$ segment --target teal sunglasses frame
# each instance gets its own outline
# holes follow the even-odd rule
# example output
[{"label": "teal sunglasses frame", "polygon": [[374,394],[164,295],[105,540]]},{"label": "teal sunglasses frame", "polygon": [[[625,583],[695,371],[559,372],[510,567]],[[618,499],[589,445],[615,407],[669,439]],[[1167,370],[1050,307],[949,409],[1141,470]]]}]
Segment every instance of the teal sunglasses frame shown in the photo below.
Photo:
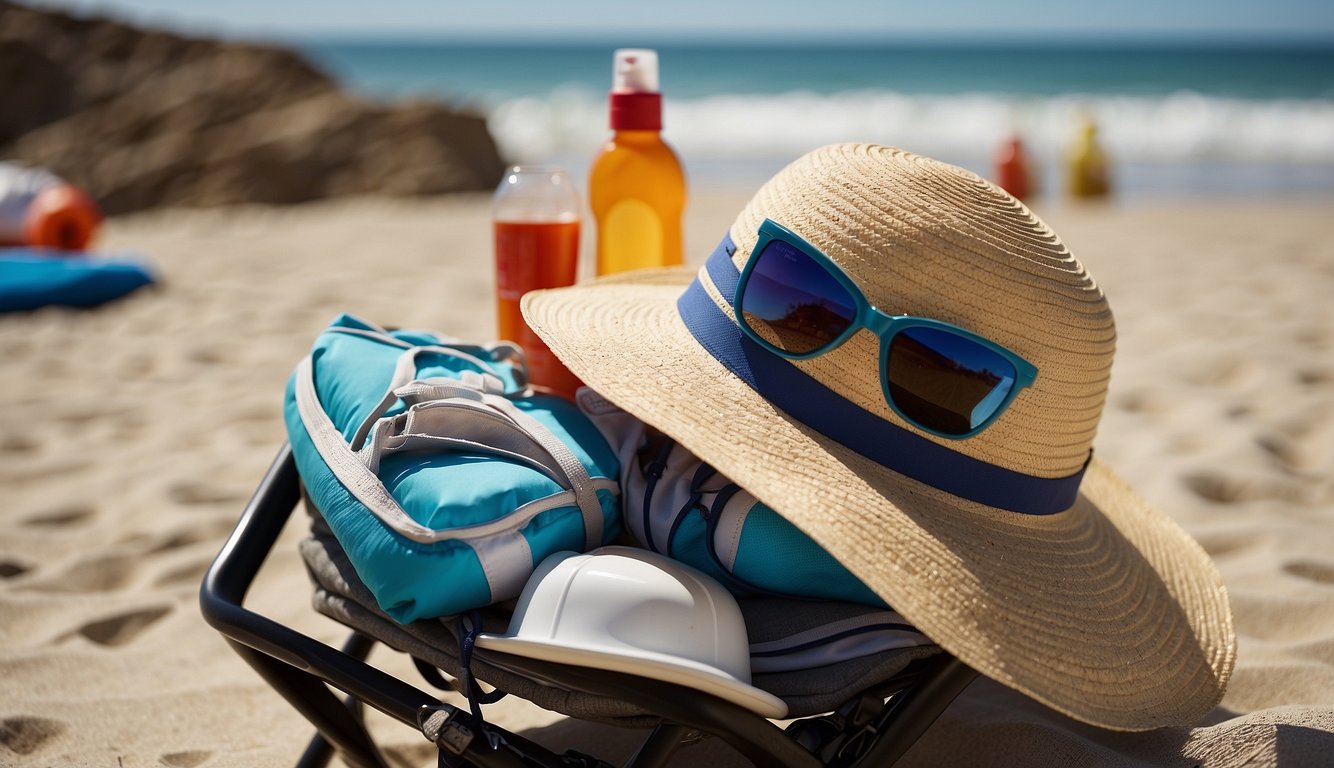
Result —
[{"label": "teal sunglasses frame", "polygon": [[[844,270],[820,250],[784,226],[766,218],[758,229],[758,239],[740,276],[732,303],[738,324],[746,336],[768,351],[786,359],[803,360],[818,357],[837,348],[860,329],[866,328],[881,340],[878,364],[883,397],[892,410],[902,419],[916,428],[933,435],[949,439],[966,439],[981,433],[1006,411],[1019,392],[1035,382],[1038,371],[1037,367],[1014,352],[986,338],[953,324],[928,318],[888,314],[873,306],[862,291]],[[942,432],[921,423],[904,412],[895,402],[891,394],[888,381],[890,345],[895,335],[909,328],[929,328],[955,335],[978,344],[1000,356],[1012,365],[1015,371],[1014,382],[1004,399],[984,421],[965,433]],[[797,354],[779,348],[765,339],[746,322],[742,306],[749,279],[766,247],[774,240],[783,242],[809,257],[847,290],[855,303],[856,314],[848,327],[830,342],[810,352]]]}]

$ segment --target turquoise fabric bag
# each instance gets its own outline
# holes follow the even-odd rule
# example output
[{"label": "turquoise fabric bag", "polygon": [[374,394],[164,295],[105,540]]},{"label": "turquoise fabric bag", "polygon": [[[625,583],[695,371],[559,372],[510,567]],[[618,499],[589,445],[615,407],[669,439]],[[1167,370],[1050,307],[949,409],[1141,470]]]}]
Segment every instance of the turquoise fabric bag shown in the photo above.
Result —
[{"label": "turquoise fabric bag", "polygon": [[317,507],[382,610],[399,622],[457,614],[517,596],[538,562],[558,550],[586,551],[611,541],[620,529],[619,462],[602,436],[574,404],[558,396],[531,394],[521,353],[513,344],[471,345],[424,331],[389,331],[349,315],[341,315],[317,339],[290,379],[285,398],[285,421],[296,464],[310,500]]},{"label": "turquoise fabric bag", "polygon": [[578,405],[603,434],[621,461],[624,526],[643,546],[689,564],[720,581],[739,597],[771,596],[835,600],[884,607],[885,603],[835,558],[780,515],[682,447],[586,387],[578,392]]}]

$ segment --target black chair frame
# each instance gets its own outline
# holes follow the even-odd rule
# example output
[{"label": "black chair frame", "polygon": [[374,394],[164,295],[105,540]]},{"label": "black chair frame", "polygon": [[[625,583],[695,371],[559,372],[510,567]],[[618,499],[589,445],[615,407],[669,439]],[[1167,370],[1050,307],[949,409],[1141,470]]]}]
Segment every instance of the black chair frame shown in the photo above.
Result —
[{"label": "black chair frame", "polygon": [[[205,576],[199,596],[204,617],[260,676],[316,727],[316,733],[296,765],[308,768],[327,764],[336,750],[345,762],[357,768],[385,768],[388,764],[364,726],[366,704],[415,729],[432,733],[445,765],[540,768],[611,767],[597,758],[573,752],[558,754],[490,722],[479,722],[468,709],[456,707],[364,662],[376,641],[354,630],[341,648],[334,648],[250,610],[242,604],[257,574],[301,498],[301,484],[288,446],[282,446],[231,535]],[[757,766],[815,767],[889,766],[896,762],[977,674],[944,652],[910,667],[905,672],[858,695],[834,713],[794,721],[785,729],[738,706],[689,688],[645,678],[477,650],[488,662],[541,680],[556,681],[566,688],[630,701],[663,719],[624,766],[628,768],[661,768],[681,744],[705,734],[721,738]],[[347,695],[341,701],[329,686]]]}]

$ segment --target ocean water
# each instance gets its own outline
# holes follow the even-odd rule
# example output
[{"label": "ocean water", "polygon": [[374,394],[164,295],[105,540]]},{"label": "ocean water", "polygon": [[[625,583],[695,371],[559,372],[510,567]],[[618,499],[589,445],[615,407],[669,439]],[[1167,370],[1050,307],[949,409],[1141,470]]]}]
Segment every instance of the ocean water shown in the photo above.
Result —
[{"label": "ocean water", "polygon": [[[1098,125],[1100,142],[1112,159],[1117,192],[1134,197],[1222,197],[1334,195],[1334,46],[1103,44],[1093,46],[916,44],[824,46],[759,43],[735,45],[659,45],[665,132],[695,182],[753,187],[787,162],[814,147],[834,141],[867,141],[893,144],[991,175],[991,158],[1006,136],[1019,134],[1041,172],[1043,190],[1059,193],[1062,162],[1086,118]],[[558,162],[580,177],[608,132],[605,106],[614,44],[519,45],[321,40],[301,44],[309,56],[352,88],[379,99],[431,96],[483,112],[505,158],[515,162]]]}]

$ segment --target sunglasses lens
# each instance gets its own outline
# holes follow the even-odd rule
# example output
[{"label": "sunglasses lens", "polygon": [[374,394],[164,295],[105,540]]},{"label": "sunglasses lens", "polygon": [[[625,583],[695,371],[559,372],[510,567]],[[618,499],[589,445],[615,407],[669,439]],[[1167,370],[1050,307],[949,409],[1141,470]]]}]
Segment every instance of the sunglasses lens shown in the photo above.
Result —
[{"label": "sunglasses lens", "polygon": [[809,354],[831,344],[853,323],[856,315],[856,303],[849,291],[822,266],[803,251],[783,241],[771,240],[756,257],[741,297],[742,321],[761,337],[780,350],[796,355]]},{"label": "sunglasses lens", "polygon": [[926,428],[948,435],[963,435],[986,423],[1005,402],[1015,383],[1016,372],[1012,363],[999,353],[969,338],[937,328],[911,327],[894,335],[890,342],[887,377],[889,393],[896,407],[909,419]]}]

